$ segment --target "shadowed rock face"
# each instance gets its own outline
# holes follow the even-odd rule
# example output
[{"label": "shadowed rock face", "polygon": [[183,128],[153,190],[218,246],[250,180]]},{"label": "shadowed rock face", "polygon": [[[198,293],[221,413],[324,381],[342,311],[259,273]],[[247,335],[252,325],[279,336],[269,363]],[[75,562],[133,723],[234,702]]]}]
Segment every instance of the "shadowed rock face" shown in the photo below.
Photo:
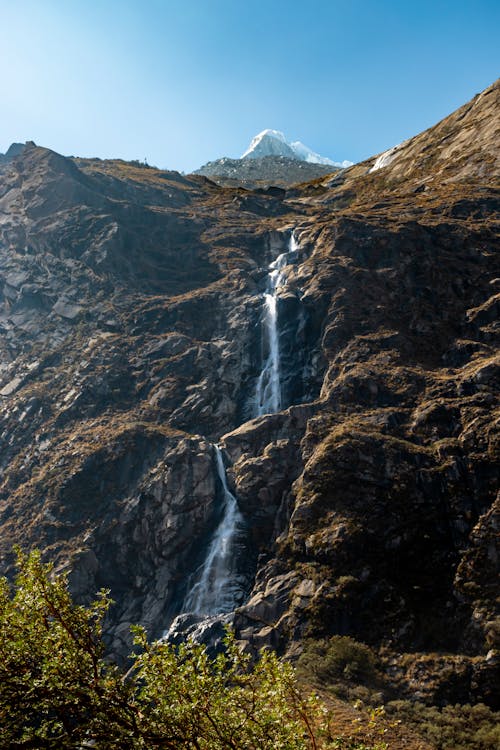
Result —
[{"label": "shadowed rock face", "polygon": [[[305,635],[349,634],[384,650],[392,681],[401,691],[418,689],[426,700],[495,700],[498,507],[498,457],[498,296],[497,155],[498,86],[493,87],[433,128],[400,146],[387,165],[373,171],[374,159],[283,194],[220,188],[202,177],[188,177],[117,161],[69,159],[32,145],[0,166],[0,425],[2,479],[0,489],[2,569],[10,570],[14,542],[40,547],[70,571],[72,590],[85,602],[103,585],[116,601],[107,626],[110,649],[119,659],[129,652],[128,624],[141,621],[155,638],[163,634],[178,613],[192,572],[199,566],[220,517],[221,499],[212,443],[223,445],[230,481],[246,523],[247,543],[237,567],[249,595],[233,619],[239,636],[251,649],[267,644],[295,654]],[[277,300],[284,410],[252,420],[252,399],[262,364],[261,320],[268,265],[284,249],[294,228],[300,249]],[[444,663],[454,672],[448,683],[442,675]]]},{"label": "shadowed rock face", "polygon": [[[25,144],[17,143],[12,143],[5,154],[0,154],[0,164],[9,162],[15,157],[22,153],[25,148]],[[26,145],[32,145],[31,144]]]}]

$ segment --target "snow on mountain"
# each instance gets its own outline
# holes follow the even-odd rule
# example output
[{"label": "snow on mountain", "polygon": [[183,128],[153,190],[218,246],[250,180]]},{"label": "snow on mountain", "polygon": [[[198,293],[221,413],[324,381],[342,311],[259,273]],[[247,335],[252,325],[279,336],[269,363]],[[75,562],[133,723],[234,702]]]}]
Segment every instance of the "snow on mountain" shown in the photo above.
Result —
[{"label": "snow on mountain", "polygon": [[345,160],[342,162],[335,162],[316,153],[299,141],[292,142],[288,142],[284,134],[280,131],[270,129],[266,129],[253,138],[248,148],[244,153],[241,158],[259,158],[267,156],[283,156],[311,163],[315,163],[345,168],[352,165],[352,162]]},{"label": "snow on mountain", "polygon": [[295,152],[296,156],[302,160],[309,162],[316,163],[338,166],[333,161],[314,152],[298,140],[290,144],[291,148]]},{"label": "snow on mountain", "polygon": [[336,162],[313,151],[301,142],[299,141],[295,141],[290,144],[296,155],[296,157],[307,162],[328,165],[345,168],[352,166],[353,162],[348,160],[344,160],[341,162]]},{"label": "snow on mountain", "polygon": [[248,148],[241,158],[260,158],[266,156],[284,156],[290,158],[298,158],[291,146],[287,141],[283,133],[277,130],[267,129],[255,136],[252,140]]},{"label": "snow on mountain", "polygon": [[393,161],[397,154],[397,152],[406,141],[405,142],[398,144],[395,146],[380,154],[369,171],[371,173],[383,168],[389,165]]}]

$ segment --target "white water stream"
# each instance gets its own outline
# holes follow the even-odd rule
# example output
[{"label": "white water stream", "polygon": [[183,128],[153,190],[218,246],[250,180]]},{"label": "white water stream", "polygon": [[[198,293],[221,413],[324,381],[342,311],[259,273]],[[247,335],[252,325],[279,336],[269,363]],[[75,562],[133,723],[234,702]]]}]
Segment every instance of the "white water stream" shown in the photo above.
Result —
[{"label": "white water stream", "polygon": [[288,245],[287,251],[279,255],[269,266],[266,292],[264,294],[264,315],[263,319],[264,337],[268,353],[257,381],[256,387],[254,417],[278,412],[282,407],[278,313],[278,290],[285,282],[284,268],[291,263],[298,248],[295,238],[292,232]]},{"label": "white water stream", "polygon": [[235,605],[235,582],[232,575],[233,546],[238,530],[243,525],[243,519],[238,508],[236,499],[228,488],[225,468],[221,450],[218,445],[214,445],[217,473],[222,486],[223,500],[223,509],[222,518],[214,533],[206,558],[198,572],[196,581],[188,593],[183,604],[182,612],[189,612],[195,614],[212,615],[231,611]]},{"label": "white water stream", "polygon": [[[181,612],[199,615],[213,615],[230,612],[236,607],[238,594],[241,590],[234,572],[234,549],[236,538],[244,523],[235,497],[228,488],[225,468],[221,450],[218,445],[214,445],[217,473],[222,487],[223,501],[222,517],[210,543],[205,560],[194,576],[194,581],[184,600]],[[277,308],[278,292],[285,282],[284,268],[294,261],[298,246],[293,234],[289,239],[287,251],[279,255],[268,267],[267,287],[264,296],[264,314],[263,319],[264,341],[268,352],[256,385],[254,416],[278,412],[282,407],[278,313]]]}]

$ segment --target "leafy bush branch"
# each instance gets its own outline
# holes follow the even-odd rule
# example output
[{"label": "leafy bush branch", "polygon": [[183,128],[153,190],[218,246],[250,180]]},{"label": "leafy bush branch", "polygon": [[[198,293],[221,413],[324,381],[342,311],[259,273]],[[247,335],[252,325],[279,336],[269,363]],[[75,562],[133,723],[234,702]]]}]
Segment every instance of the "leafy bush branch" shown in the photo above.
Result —
[{"label": "leafy bush branch", "polygon": [[362,743],[334,738],[324,708],[315,696],[304,698],[298,690],[293,667],[279,660],[272,651],[264,651],[256,664],[239,649],[232,635],[228,633],[225,651],[212,660],[203,646],[189,641],[177,648],[162,642],[149,643],[143,628],[134,627],[136,651],[127,677],[115,666],[105,661],[101,625],[112,601],[104,590],[89,608],[75,604],[69,593],[65,576],[54,576],[53,566],[42,563],[38,551],[27,556],[18,552],[19,573],[12,589],[4,578],[0,580],[0,747],[69,750],[96,748],[100,750],[151,750],[155,748],[182,750],[315,750],[328,747],[364,749]]}]

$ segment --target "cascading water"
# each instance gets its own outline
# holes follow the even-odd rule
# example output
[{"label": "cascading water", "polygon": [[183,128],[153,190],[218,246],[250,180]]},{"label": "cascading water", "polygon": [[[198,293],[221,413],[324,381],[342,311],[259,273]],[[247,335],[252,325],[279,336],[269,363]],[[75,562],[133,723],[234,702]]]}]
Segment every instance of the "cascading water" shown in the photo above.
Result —
[{"label": "cascading water", "polygon": [[[223,503],[222,518],[213,535],[204,562],[191,578],[191,585],[181,607],[181,614],[176,617],[165,637],[176,642],[185,638],[187,632],[195,639],[206,639],[207,634],[220,618],[229,617],[244,597],[248,581],[247,577],[238,572],[238,561],[241,570],[241,554],[237,551],[244,537],[245,524],[235,497],[228,488],[225,468],[221,450],[218,445],[214,445],[217,473],[222,489]],[[264,294],[263,335],[263,345],[267,353],[257,382],[252,417],[278,412],[283,407],[282,398],[278,309],[278,291],[286,282],[284,268],[296,260],[298,245],[292,233],[286,251],[278,256],[269,266],[266,290]]]},{"label": "cascading water", "polygon": [[197,572],[195,581],[185,599],[181,611],[202,615],[211,615],[229,612],[236,606],[240,587],[233,573],[234,551],[234,546],[237,536],[243,525],[243,519],[240,513],[235,496],[231,493],[228,487],[225,468],[221,450],[218,445],[214,445],[217,473],[222,487],[223,501],[223,511],[222,518],[215,532],[209,547],[205,561]]},{"label": "cascading water", "polygon": [[293,233],[291,234],[287,251],[279,255],[269,266],[267,286],[264,296],[264,313],[263,320],[264,340],[267,346],[267,355],[257,381],[255,398],[254,417],[277,412],[282,408],[280,368],[280,354],[278,316],[278,290],[284,284],[285,276],[283,269],[293,261],[298,246]]}]

